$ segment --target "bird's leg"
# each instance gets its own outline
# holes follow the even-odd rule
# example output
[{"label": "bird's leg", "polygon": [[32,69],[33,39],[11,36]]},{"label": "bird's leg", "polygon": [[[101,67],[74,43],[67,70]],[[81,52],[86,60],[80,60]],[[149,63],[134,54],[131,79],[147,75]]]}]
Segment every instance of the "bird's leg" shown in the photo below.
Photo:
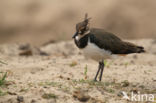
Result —
[{"label": "bird's leg", "polygon": [[97,81],[97,77],[101,68],[101,62],[99,62],[98,70],[94,79],[94,81]]},{"label": "bird's leg", "polygon": [[104,61],[103,59],[100,63],[101,67],[101,71],[99,79],[99,81],[101,81],[103,73],[104,67]]}]

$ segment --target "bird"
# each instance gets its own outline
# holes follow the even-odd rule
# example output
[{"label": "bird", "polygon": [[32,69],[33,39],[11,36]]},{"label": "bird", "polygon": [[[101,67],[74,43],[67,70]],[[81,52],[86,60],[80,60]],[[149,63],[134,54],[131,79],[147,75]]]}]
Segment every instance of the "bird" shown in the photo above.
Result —
[{"label": "bird", "polygon": [[90,25],[90,19],[92,18],[88,18],[88,14],[86,12],[84,20],[76,24],[76,31],[72,38],[73,38],[76,45],[80,50],[82,50],[85,57],[88,58],[92,59],[98,62],[99,64],[97,72],[94,78],[94,81],[97,81],[97,77],[99,76],[99,81],[101,81],[103,75],[103,71],[105,66],[104,60],[116,58],[120,56],[125,56],[129,54],[136,53],[143,53],[145,52],[144,47],[136,45],[132,43],[125,41],[122,40],[114,34],[110,32],[105,31],[104,29],[96,28],[90,28],[89,23]]}]

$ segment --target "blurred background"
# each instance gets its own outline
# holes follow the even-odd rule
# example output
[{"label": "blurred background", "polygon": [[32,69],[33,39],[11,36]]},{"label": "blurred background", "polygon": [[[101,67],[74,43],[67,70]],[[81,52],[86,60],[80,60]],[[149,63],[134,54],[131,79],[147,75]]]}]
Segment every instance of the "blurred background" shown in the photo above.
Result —
[{"label": "blurred background", "polygon": [[156,0],[0,0],[0,44],[7,43],[30,43],[34,45],[40,45],[48,41],[53,41],[70,40],[75,31],[75,24],[83,20],[85,13],[88,13],[90,18],[92,18],[90,23],[91,27],[95,27],[102,28],[119,36],[122,38],[129,39],[152,38],[156,38]]}]

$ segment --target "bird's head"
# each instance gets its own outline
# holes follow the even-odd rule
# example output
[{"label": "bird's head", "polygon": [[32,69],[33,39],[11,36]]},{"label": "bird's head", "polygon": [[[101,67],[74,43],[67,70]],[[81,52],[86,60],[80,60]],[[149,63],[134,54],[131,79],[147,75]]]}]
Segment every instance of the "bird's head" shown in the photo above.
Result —
[{"label": "bird's head", "polygon": [[81,23],[76,24],[76,32],[73,36],[74,39],[77,35],[82,35],[86,34],[89,30],[89,20],[92,18],[88,18],[88,14],[86,12],[85,16],[84,21],[80,22]]}]

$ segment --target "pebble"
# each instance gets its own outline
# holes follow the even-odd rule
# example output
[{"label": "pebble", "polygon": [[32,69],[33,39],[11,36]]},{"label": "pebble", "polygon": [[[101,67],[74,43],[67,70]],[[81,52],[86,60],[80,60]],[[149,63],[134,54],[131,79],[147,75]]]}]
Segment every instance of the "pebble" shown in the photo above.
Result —
[{"label": "pebble", "polygon": [[74,97],[78,99],[79,101],[83,102],[87,102],[90,98],[90,96],[83,91],[79,91],[81,90],[77,91],[74,91],[73,96]]},{"label": "pebble", "polygon": [[20,102],[24,102],[24,97],[22,96],[17,96],[17,101],[20,103]]},{"label": "pebble", "polygon": [[122,91],[119,91],[117,94],[117,96],[121,97],[124,96]]},{"label": "pebble", "polygon": [[32,99],[31,102],[32,103],[36,103],[36,100]]}]

